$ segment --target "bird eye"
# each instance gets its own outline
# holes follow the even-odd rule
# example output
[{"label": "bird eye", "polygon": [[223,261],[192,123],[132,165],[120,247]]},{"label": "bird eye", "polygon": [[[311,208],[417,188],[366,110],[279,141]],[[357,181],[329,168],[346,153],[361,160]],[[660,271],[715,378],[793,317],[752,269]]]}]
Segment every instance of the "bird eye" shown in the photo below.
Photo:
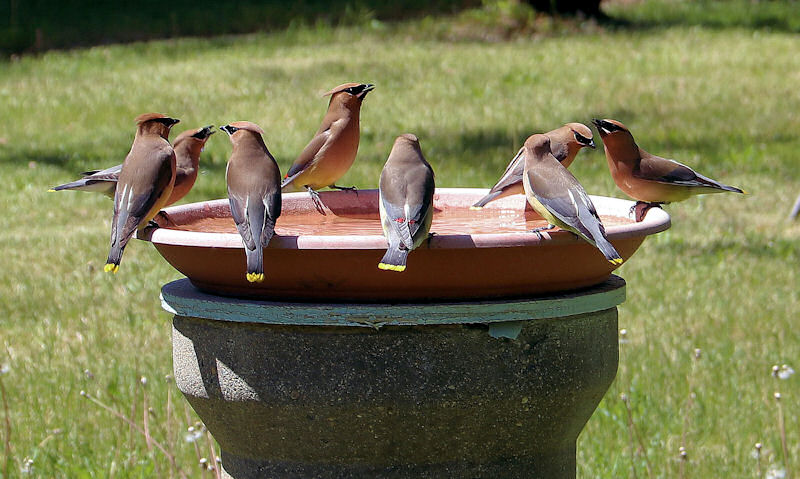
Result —
[{"label": "bird eye", "polygon": [[592,140],[589,138],[585,137],[577,132],[573,131],[576,141],[583,144],[590,144]]}]

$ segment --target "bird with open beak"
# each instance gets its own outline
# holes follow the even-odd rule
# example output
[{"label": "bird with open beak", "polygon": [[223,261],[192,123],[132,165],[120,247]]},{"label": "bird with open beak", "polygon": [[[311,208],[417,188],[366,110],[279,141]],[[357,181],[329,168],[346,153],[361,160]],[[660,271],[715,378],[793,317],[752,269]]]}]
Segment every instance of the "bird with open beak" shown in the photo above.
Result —
[{"label": "bird with open beak", "polygon": [[367,94],[374,89],[374,84],[346,83],[336,87],[325,94],[331,96],[328,109],[317,132],[291,166],[281,184],[281,188],[283,192],[300,191],[308,191],[318,211],[323,212],[322,205],[317,190],[326,187],[337,189],[356,189],[352,187],[342,187],[335,184],[348,170],[355,160],[360,138],[360,112],[362,103]]},{"label": "bird with open beak", "polygon": [[122,165],[114,197],[114,212],[112,222],[110,251],[104,271],[117,273],[124,249],[137,228],[144,228],[152,218],[165,206],[173,191],[176,173],[176,155],[168,140],[171,128],[180,121],[158,113],[147,113],[136,118],[137,130],[132,146]]},{"label": "bird with open beak", "polygon": [[257,125],[247,121],[239,121],[221,127],[229,136],[233,147],[226,171],[227,188],[231,214],[244,245],[246,257],[246,279],[250,282],[262,282],[265,278],[263,264],[263,248],[268,245],[274,234],[275,224],[281,213],[280,171],[278,165],[265,144],[262,136],[265,132]]},{"label": "bird with open beak", "polygon": [[638,146],[628,128],[620,122],[612,119],[593,119],[592,121],[597,128],[603,141],[606,157],[611,174],[617,186],[627,195],[638,202],[631,210],[636,212],[635,221],[641,221],[651,207],[657,207],[663,204],[684,200],[694,195],[725,192],[745,193],[741,189],[723,184],[697,173],[689,167],[676,161],[650,154]]},{"label": "bird with open beak", "polygon": [[[181,133],[173,142],[173,146],[176,156],[176,177],[172,193],[165,206],[173,204],[180,200],[189,192],[196,181],[199,169],[199,158],[207,140],[214,133],[213,124],[202,128],[188,130]],[[75,181],[53,187],[50,191],[73,190],[96,192],[104,194],[113,199],[122,168],[121,164],[102,170],[94,170],[83,173],[84,177]]]},{"label": "bird with open beak", "polygon": [[[580,150],[584,147],[595,148],[591,129],[586,125],[579,123],[568,123],[563,126],[544,134],[551,140],[551,150],[556,159],[566,168],[570,166]],[[471,210],[480,210],[489,203],[497,199],[515,194],[524,194],[524,189],[522,181],[524,166],[524,154],[525,150],[524,145],[510,162],[498,182],[493,186],[488,194],[470,207]]]}]

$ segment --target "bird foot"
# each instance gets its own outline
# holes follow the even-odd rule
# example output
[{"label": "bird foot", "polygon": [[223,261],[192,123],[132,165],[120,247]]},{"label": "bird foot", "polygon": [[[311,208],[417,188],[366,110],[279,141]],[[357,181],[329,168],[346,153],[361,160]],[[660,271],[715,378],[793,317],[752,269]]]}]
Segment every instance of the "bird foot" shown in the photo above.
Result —
[{"label": "bird foot", "polygon": [[319,195],[319,193],[310,187],[306,186],[306,188],[309,193],[317,211],[322,215],[326,215],[324,210],[324,206]]},{"label": "bird foot", "polygon": [[356,186],[346,187],[340,186],[333,184],[335,185],[329,185],[330,188],[335,189],[342,191],[351,191],[355,192],[357,197],[358,197],[358,189]]},{"label": "bird foot", "polygon": [[143,229],[157,229],[161,227],[161,225],[157,223],[157,222],[153,220],[149,220],[147,226]]},{"label": "bird foot", "polygon": [[552,230],[556,226],[548,223],[546,226],[534,228],[528,231],[531,233],[535,233],[540,240],[541,240],[545,239],[541,232],[543,231]]},{"label": "bird foot", "polygon": [[655,202],[651,203],[639,201],[635,205],[630,208],[629,213],[633,215],[636,222],[641,222],[645,218],[646,214],[651,208],[656,207],[660,208],[663,203],[659,203]]},{"label": "bird foot", "polygon": [[433,232],[429,232],[427,238],[427,246],[430,247],[430,242],[433,238],[433,237],[437,235],[437,233]]},{"label": "bird foot", "polygon": [[[157,227],[166,226],[175,226],[176,224],[168,214],[162,210],[157,213],[153,220],[150,221],[150,223],[155,223]],[[161,220],[160,222],[155,220]]]}]

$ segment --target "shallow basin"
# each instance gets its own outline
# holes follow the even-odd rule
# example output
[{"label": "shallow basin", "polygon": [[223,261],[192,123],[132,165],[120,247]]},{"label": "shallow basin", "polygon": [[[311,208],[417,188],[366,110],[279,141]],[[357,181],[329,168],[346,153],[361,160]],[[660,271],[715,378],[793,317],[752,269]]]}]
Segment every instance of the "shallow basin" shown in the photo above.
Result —
[{"label": "shallow basin", "polygon": [[[166,208],[167,219],[157,217],[161,228],[141,231],[137,238],[152,242],[163,257],[201,290],[210,293],[287,301],[318,301],[407,302],[526,297],[586,287],[604,282],[616,267],[605,260],[598,250],[570,232],[558,230],[540,236],[527,231],[546,223],[539,215],[527,208],[524,196],[515,195],[492,202],[480,211],[470,211],[468,207],[488,192],[484,189],[437,188],[434,199],[435,213],[432,228],[433,237],[409,255],[407,270],[401,273],[379,270],[377,266],[387,246],[380,227],[377,190],[320,192],[325,215],[316,210],[307,193],[283,194],[283,212],[276,225],[276,234],[264,252],[265,282],[249,284],[245,277],[245,257],[243,245],[231,218],[227,198]],[[670,225],[669,215],[661,209],[651,209],[643,221],[636,224],[628,214],[633,202],[613,198],[592,196],[594,203],[606,227],[607,235],[626,262],[647,236],[667,229]]]}]

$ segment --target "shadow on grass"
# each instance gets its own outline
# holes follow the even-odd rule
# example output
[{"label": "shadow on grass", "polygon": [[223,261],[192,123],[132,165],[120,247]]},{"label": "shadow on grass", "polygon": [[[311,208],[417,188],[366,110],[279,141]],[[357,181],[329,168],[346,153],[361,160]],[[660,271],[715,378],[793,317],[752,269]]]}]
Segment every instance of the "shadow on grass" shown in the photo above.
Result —
[{"label": "shadow on grass", "polygon": [[722,2],[710,0],[677,1],[659,0],[651,0],[622,6],[614,4],[606,9],[606,15],[598,20],[601,24],[611,29],[640,31],[660,29],[683,26],[697,26],[712,29],[726,29],[733,28],[791,33],[800,33],[800,15],[796,14],[799,7],[796,1],[788,0],[769,0],[754,2],[750,0],[731,0]]}]

